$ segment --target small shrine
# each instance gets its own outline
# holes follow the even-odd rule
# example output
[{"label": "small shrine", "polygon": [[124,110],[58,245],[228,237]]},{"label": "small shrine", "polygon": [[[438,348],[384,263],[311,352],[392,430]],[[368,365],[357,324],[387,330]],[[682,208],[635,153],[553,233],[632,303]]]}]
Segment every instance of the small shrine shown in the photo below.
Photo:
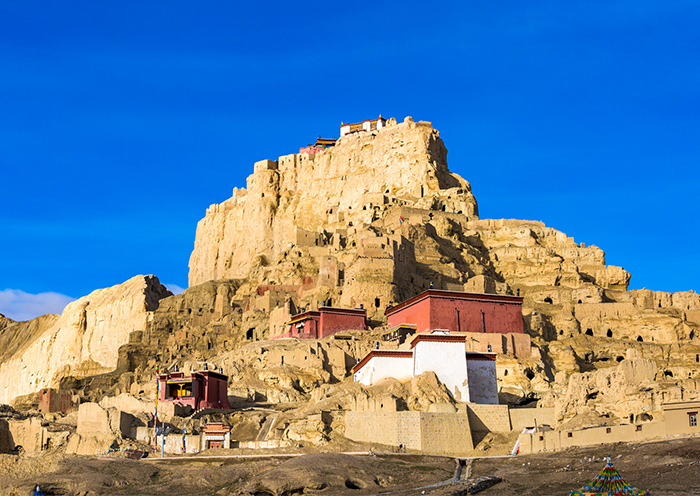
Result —
[{"label": "small shrine", "polygon": [[209,371],[206,366],[203,371],[187,373],[176,371],[159,375],[160,393],[159,402],[172,402],[190,406],[195,410],[206,408],[221,409],[231,409],[227,394],[227,384],[228,378],[221,369],[217,372]]},{"label": "small shrine", "polygon": [[337,140],[334,138],[322,138],[319,136],[314,144],[310,144],[305,147],[299,148],[299,153],[316,154],[324,150],[335,146]]},{"label": "small shrine", "polygon": [[367,313],[366,309],[353,309],[322,306],[315,310],[307,311],[293,316],[287,324],[289,326],[287,332],[281,335],[275,337],[272,339],[287,338],[292,337],[302,339],[320,339],[334,334],[340,331],[349,330],[367,330]]},{"label": "small shrine", "polygon": [[220,422],[211,422],[203,426],[200,431],[201,438],[200,442],[201,449],[211,449],[230,448],[230,428],[222,423]]}]

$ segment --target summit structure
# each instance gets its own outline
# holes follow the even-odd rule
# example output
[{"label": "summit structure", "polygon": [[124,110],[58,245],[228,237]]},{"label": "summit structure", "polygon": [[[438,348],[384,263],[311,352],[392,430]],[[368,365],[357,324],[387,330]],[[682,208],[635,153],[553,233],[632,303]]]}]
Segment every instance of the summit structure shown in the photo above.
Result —
[{"label": "summit structure", "polygon": [[[339,139],[320,138],[297,153],[255,163],[245,188],[234,188],[232,197],[208,208],[198,227],[189,265],[189,289],[174,296],[153,276],[137,276],[113,288],[100,289],[68,305],[61,316],[43,316],[24,323],[0,317],[0,401],[22,410],[61,408],[45,398],[66,398],[65,409],[79,408],[76,432],[45,429],[31,439],[12,441],[25,446],[60,445],[69,436],[75,452],[94,453],[96,446],[110,446],[115,438],[104,438],[107,424],[125,426],[121,436],[145,440],[149,433],[158,370],[166,375],[160,418],[177,417],[176,400],[194,395],[198,377],[166,377],[178,370],[219,370],[228,382],[219,381],[215,406],[229,398],[233,407],[258,403],[295,405],[295,409],[259,417],[253,412],[239,442],[322,445],[336,428],[353,440],[393,433],[397,422],[377,423],[377,411],[386,411],[385,419],[402,418],[421,423],[427,413],[465,413],[458,403],[467,397],[463,376],[444,375],[440,359],[421,375],[399,374],[393,368],[382,384],[352,383],[353,367],[370,356],[360,370],[370,374],[387,364],[417,364],[422,346],[414,356],[408,340],[457,333],[460,369],[472,377],[468,398],[479,398],[476,378],[489,377],[490,396],[468,411],[486,422],[481,428],[500,433],[530,425],[529,414],[536,411],[538,423],[565,430],[604,424],[602,435],[648,431],[640,425],[677,415],[694,430],[700,390],[700,296],[693,291],[674,293],[628,289],[630,274],[621,267],[606,265],[605,252],[534,220],[481,219],[469,182],[448,169],[446,145],[429,122],[380,118],[342,126]],[[443,439],[427,436],[414,449],[439,449],[453,441],[453,432],[469,433],[464,414]],[[530,450],[551,449],[550,434],[543,434]],[[536,402],[538,409],[524,408],[507,418],[508,407]],[[130,424],[119,411],[142,416]],[[579,433],[572,431],[566,442],[579,443]]]},{"label": "summit structure", "polygon": [[[415,248],[411,238],[409,225],[442,222],[464,223],[478,219],[478,207],[468,182],[447,169],[447,151],[437,131],[427,122],[416,122],[409,118],[398,125],[394,119],[376,121],[363,132],[350,132],[342,136],[333,147],[314,153],[299,153],[257,162],[245,189],[233,189],[233,197],[220,204],[212,205],[198,225],[194,250],[191,256],[189,281],[192,286],[211,280],[248,278],[251,274],[261,276],[260,282],[269,285],[304,285],[315,288],[328,287],[329,298],[343,306],[381,309],[410,295],[401,291],[401,287],[427,288],[435,276],[427,271],[416,271]],[[454,279],[459,286],[466,281],[463,275]]]}]

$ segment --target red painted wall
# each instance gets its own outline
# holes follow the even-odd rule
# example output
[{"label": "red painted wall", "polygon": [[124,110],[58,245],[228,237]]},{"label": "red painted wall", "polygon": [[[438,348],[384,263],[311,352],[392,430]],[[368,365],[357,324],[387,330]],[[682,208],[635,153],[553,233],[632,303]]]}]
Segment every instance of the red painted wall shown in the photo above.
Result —
[{"label": "red painted wall", "polygon": [[[489,295],[484,295],[483,299],[465,299],[457,297],[439,297],[430,295],[414,303],[398,310],[388,316],[388,323],[390,328],[403,323],[415,324],[418,332],[426,332],[436,329],[445,329],[455,332],[481,332],[505,334],[510,333],[523,333],[523,326],[521,306],[520,302],[489,301]],[[484,326],[482,325],[482,312]]]},{"label": "red painted wall", "polygon": [[521,305],[502,302],[493,302],[473,300],[464,300],[448,298],[436,298],[430,297],[430,324],[432,329],[448,329],[452,331],[498,333],[502,334],[511,333],[523,333],[523,327]]},{"label": "red painted wall", "polygon": [[388,315],[388,325],[390,329],[401,324],[412,324],[417,326],[417,333],[431,331],[430,308],[429,298],[425,298],[392,314]]},{"label": "red painted wall", "polygon": [[366,315],[352,315],[339,313],[335,313],[327,311],[322,311],[320,319],[320,333],[319,338],[329,336],[340,331],[353,329],[358,330],[366,330]]},{"label": "red painted wall", "polygon": [[273,339],[287,338],[292,337],[302,339],[320,339],[331,335],[343,330],[357,329],[362,330],[366,330],[366,312],[357,315],[337,309],[335,310],[330,307],[323,307],[318,312],[314,311],[304,322],[304,326],[301,333],[294,323],[290,325],[287,332],[281,335],[274,337]]},{"label": "red painted wall", "polygon": [[159,400],[166,402],[175,401],[178,403],[191,406],[195,410],[203,408],[214,408],[231,409],[227,394],[227,378],[216,373],[212,373],[208,371],[196,373],[192,378],[192,385],[193,395],[176,399],[167,398],[167,378],[185,378],[184,373],[180,372],[159,376],[160,388]]},{"label": "red painted wall", "polygon": [[230,409],[231,407],[228,401],[227,394],[227,380],[217,374],[215,375],[210,372],[202,372],[202,387],[203,393],[200,397],[198,408],[215,408]]},{"label": "red painted wall", "polygon": [[64,390],[42,389],[39,394],[38,408],[40,412],[45,413],[55,412],[68,413],[75,409],[72,392],[68,390]]},{"label": "red painted wall", "polygon": [[315,339],[319,337],[318,332],[320,316],[312,315],[309,318],[303,321],[305,327],[297,329],[296,324],[291,324],[288,329],[288,331],[283,334],[276,336],[272,339],[290,338],[309,339]]}]

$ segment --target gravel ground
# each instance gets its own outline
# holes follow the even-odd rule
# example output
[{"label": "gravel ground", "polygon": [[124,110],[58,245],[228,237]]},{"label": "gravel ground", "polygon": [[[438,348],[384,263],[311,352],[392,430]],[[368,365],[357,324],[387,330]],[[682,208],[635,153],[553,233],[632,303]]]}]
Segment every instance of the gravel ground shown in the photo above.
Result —
[{"label": "gravel ground", "polygon": [[462,480],[444,484],[455,475],[456,461],[450,458],[415,455],[381,454],[374,456],[355,456],[338,453],[312,453],[300,457],[242,458],[201,457],[160,461],[130,460],[118,457],[67,457],[56,451],[34,456],[0,455],[0,496],[28,496],[34,484],[39,483],[47,496],[156,495],[178,496],[271,494],[276,496],[302,494],[367,496],[374,494],[399,494],[407,496],[455,496],[465,494],[469,481],[486,476],[499,476],[503,481],[479,494],[506,496],[565,496],[592,479],[605,465],[604,456],[611,455],[615,466],[628,482],[639,489],[648,489],[653,496],[687,496],[700,494],[700,437],[641,444],[619,444],[567,450],[563,452],[468,460],[463,468]]}]

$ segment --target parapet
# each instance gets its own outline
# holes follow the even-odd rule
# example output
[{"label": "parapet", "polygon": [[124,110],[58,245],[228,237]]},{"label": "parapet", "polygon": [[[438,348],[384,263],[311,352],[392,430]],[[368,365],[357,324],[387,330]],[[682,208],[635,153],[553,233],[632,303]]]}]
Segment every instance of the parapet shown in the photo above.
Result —
[{"label": "parapet", "polygon": [[254,163],[254,172],[264,171],[271,170],[278,170],[278,162],[271,160],[262,160]]}]

